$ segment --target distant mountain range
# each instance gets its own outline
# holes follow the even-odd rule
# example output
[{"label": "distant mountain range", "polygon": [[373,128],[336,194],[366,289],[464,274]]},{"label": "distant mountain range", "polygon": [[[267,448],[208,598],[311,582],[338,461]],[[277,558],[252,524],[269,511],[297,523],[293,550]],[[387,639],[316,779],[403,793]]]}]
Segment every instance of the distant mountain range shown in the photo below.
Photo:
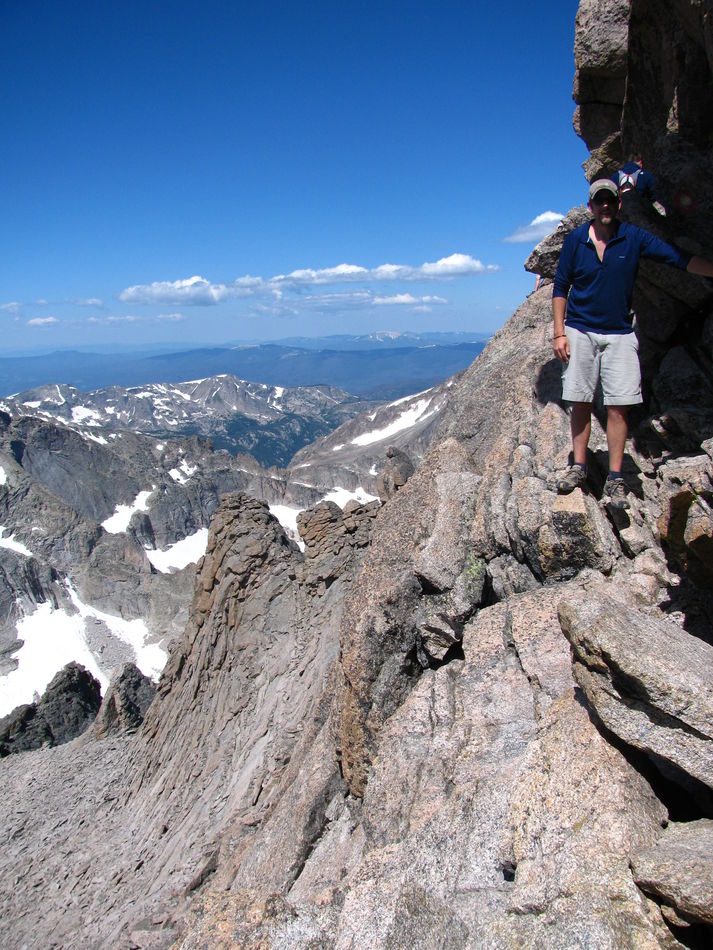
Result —
[{"label": "distant mountain range", "polygon": [[403,334],[384,332],[360,336],[340,336],[308,339],[300,337],[275,343],[239,344],[179,350],[167,347],[165,352],[147,353],[138,349],[119,352],[90,352],[79,349],[32,355],[0,358],[0,397],[60,382],[85,391],[114,386],[124,387],[192,380],[228,373],[241,379],[282,387],[335,386],[362,398],[381,400],[393,399],[428,388],[466,368],[483,349],[487,340],[486,335],[445,333]]},{"label": "distant mountain range", "polygon": [[296,452],[355,416],[373,407],[375,403],[356,398],[336,387],[323,386],[290,388],[269,386],[262,383],[247,383],[228,374],[189,382],[175,383],[154,383],[128,388],[112,386],[88,392],[63,384],[40,386],[0,400],[0,408],[14,416],[31,415],[78,427],[91,438],[106,441],[100,430],[138,432],[164,438],[199,436],[210,438],[215,449],[226,449],[233,455],[249,452],[261,465],[285,467]]}]

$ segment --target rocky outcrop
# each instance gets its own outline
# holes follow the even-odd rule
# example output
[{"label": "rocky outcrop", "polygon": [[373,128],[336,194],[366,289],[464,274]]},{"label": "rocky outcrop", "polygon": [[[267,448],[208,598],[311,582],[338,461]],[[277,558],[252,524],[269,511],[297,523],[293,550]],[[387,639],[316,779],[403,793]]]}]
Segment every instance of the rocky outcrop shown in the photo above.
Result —
[{"label": "rocky outcrop", "polygon": [[93,726],[94,735],[99,738],[114,732],[130,732],[138,729],[155,694],[155,685],[133,664],[125,664],[110,685],[103,699]]},{"label": "rocky outcrop", "polygon": [[387,462],[377,478],[377,492],[382,503],[386,502],[399,488],[403,487],[414,472],[414,464],[406,453],[392,446],[387,449],[386,454]]},{"label": "rocky outcrop", "polygon": [[70,663],[54,677],[38,702],[17,707],[11,714],[0,720],[0,757],[43,747],[60,745],[70,741],[84,732],[95,718],[101,703],[100,685],[96,679],[77,663]]},{"label": "rocky outcrop", "polygon": [[310,509],[300,512],[297,518],[298,531],[305,546],[305,555],[309,560],[309,583],[314,586],[319,594],[323,594],[334,579],[340,575],[353,556],[353,548],[363,548],[369,543],[372,521],[376,516],[379,506],[379,502],[372,502],[362,505],[352,500],[345,505],[344,511],[335,502],[322,502]]}]

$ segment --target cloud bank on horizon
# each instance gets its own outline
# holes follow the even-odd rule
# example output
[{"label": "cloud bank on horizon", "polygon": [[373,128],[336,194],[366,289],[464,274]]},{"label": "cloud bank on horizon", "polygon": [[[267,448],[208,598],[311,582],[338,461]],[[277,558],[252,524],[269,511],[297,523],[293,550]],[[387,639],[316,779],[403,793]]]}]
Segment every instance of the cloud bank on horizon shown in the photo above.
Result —
[{"label": "cloud bank on horizon", "polygon": [[[196,306],[211,306],[229,299],[252,296],[267,291],[279,296],[284,290],[298,291],[307,287],[345,283],[359,283],[389,281],[437,281],[497,272],[499,265],[485,264],[467,254],[455,253],[447,257],[418,266],[398,265],[387,263],[371,268],[345,263],[329,268],[305,268],[267,278],[246,275],[227,283],[214,283],[199,275],[172,281],[156,281],[149,284],[129,286],[118,295],[121,302],[136,304],[172,304]],[[369,297],[372,303],[405,303],[446,302],[428,297],[416,298],[409,294],[398,294],[391,297]]]}]

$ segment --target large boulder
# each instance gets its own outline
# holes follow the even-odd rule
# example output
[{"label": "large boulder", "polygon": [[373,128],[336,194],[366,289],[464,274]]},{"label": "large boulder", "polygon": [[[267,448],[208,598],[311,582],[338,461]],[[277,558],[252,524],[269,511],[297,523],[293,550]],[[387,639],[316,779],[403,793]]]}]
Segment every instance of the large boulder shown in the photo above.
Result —
[{"label": "large boulder", "polygon": [[713,686],[710,675],[713,664],[713,647],[687,633],[671,621],[646,616],[611,598],[581,596],[562,601],[558,612],[562,628],[572,646],[575,676],[594,712],[604,727],[624,742],[648,754],[654,762],[676,767],[666,770],[667,774],[683,773],[713,789]]},{"label": "large boulder", "polygon": [[634,878],[639,887],[654,898],[675,911],[677,916],[687,922],[713,926],[713,822],[709,818],[687,823],[671,823],[654,845],[632,856],[632,869]]}]

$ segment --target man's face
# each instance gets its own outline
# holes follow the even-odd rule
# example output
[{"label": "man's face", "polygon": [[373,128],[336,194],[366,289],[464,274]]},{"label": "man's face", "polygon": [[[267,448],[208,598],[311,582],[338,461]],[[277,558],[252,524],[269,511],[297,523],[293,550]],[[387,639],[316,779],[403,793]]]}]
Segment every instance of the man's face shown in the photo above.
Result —
[{"label": "man's face", "polygon": [[601,190],[595,194],[593,198],[589,202],[588,206],[595,220],[603,224],[611,224],[616,217],[621,205],[621,200],[608,190]]}]

